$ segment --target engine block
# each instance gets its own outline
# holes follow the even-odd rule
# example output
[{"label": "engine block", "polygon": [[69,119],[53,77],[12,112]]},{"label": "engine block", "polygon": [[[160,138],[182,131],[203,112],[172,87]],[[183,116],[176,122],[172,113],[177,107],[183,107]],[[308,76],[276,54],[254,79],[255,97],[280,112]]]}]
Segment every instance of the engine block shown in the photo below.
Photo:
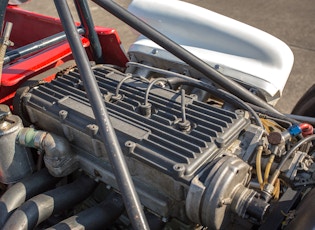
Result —
[{"label": "engine block", "polygon": [[[194,177],[210,172],[215,173],[215,166],[214,162],[221,161],[217,169],[228,162],[236,162],[228,155],[234,151],[230,149],[235,143],[239,144],[241,138],[247,130],[253,129],[249,119],[240,111],[232,111],[199,101],[196,96],[183,94],[183,91],[170,89],[166,85],[160,83],[166,79],[159,79],[151,81],[132,74],[125,74],[99,65],[92,68],[112,122],[142,203],[151,211],[165,217],[173,216],[187,222],[185,211],[191,207],[185,207],[186,196],[190,192],[188,205],[194,205],[194,197],[191,193],[191,183],[195,190],[199,190],[198,183],[192,183]],[[51,82],[32,87],[23,97],[22,102],[24,113],[22,117],[28,120],[38,128],[63,136],[70,142],[74,159],[79,164],[71,164],[72,171],[76,170],[75,165],[94,177],[115,188],[117,186],[94,116],[77,69],[75,68],[70,71],[65,72]],[[225,178],[223,169],[220,179],[231,181],[222,186],[230,194],[243,194],[235,191],[238,184],[247,185],[250,172],[250,168],[245,162],[238,158],[234,171],[243,171],[238,175],[229,172]],[[57,176],[63,176],[65,172],[69,172],[67,164],[47,167]],[[206,216],[201,222],[206,225],[220,226],[221,224],[208,223]],[[191,217],[195,223],[203,217]],[[215,187],[216,182],[212,181],[210,185]],[[209,191],[205,191],[206,197],[210,196]],[[191,208],[196,211],[200,206]],[[238,199],[243,199],[243,195],[239,195]],[[247,197],[254,197],[247,192]],[[206,183],[207,178],[200,183]]]}]

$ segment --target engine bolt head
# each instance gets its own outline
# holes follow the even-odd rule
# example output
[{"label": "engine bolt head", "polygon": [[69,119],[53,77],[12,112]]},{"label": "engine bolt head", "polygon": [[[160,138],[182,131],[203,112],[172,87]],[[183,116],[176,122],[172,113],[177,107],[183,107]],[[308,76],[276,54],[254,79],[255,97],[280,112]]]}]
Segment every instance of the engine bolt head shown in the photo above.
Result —
[{"label": "engine bolt head", "polygon": [[176,173],[177,171],[177,173],[179,177],[183,176],[186,169],[185,165],[181,164],[175,164],[173,167],[173,169]]},{"label": "engine bolt head", "polygon": [[65,120],[67,118],[68,114],[69,113],[65,110],[61,110],[60,109],[59,114],[60,119]]},{"label": "engine bolt head", "polygon": [[86,126],[86,129],[91,136],[95,136],[98,132],[99,128],[96,124],[90,124]]},{"label": "engine bolt head", "polygon": [[245,114],[246,113],[242,110],[241,109],[237,109],[236,111],[235,109],[235,113],[240,116],[244,116]]},{"label": "engine bolt head", "polygon": [[152,54],[158,54],[158,50],[157,49],[153,49],[152,52]]}]

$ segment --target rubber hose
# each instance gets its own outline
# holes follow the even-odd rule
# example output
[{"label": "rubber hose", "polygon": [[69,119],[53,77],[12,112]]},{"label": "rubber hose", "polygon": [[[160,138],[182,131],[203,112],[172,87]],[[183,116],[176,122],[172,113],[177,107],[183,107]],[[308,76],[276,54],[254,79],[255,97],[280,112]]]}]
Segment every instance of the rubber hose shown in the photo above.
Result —
[{"label": "rubber hose", "polygon": [[103,229],[107,226],[109,226],[123,213],[124,209],[124,205],[121,195],[117,194],[112,194],[104,201],[98,205],[91,208],[85,210],[81,212],[76,215],[64,220],[48,229],[53,230],[78,229],[84,229],[86,230],[91,229],[95,230],[99,229]]},{"label": "rubber hose", "polygon": [[9,189],[4,193],[0,199],[0,229],[2,228],[6,221],[15,209],[22,205],[25,201],[34,196],[41,193],[53,188],[55,185],[61,178],[54,177],[50,175],[47,169],[43,169],[35,173],[15,184]]},{"label": "rubber hose", "polygon": [[17,230],[28,229],[34,229],[34,227],[52,215],[61,211],[71,208],[75,205],[88,197],[96,186],[96,182],[87,176],[82,176],[74,182],[36,196],[32,198],[26,202],[18,209],[14,212],[4,226],[3,230],[9,230],[13,229]]},{"label": "rubber hose", "polygon": [[[110,195],[107,199],[98,205],[89,209],[87,209],[74,216],[62,221],[59,223],[45,230],[69,230],[73,229],[90,230],[102,230],[111,225],[116,221],[123,212],[125,210],[124,205],[122,198],[119,194],[115,193]],[[165,224],[161,219],[161,218],[151,213],[145,213],[149,226],[150,230],[162,230]]]}]

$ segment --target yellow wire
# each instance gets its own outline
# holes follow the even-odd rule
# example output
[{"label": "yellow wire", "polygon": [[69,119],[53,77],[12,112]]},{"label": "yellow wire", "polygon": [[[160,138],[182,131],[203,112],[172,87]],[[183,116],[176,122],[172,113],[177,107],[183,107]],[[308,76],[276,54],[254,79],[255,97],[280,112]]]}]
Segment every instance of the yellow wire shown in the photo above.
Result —
[{"label": "yellow wire", "polygon": [[284,131],[285,129],[282,127],[277,123],[271,120],[267,119],[265,119],[261,118],[261,120],[265,129],[267,132],[268,133],[269,133],[276,130]]},{"label": "yellow wire", "polygon": [[280,179],[277,179],[275,183],[275,187],[273,193],[274,199],[278,200],[280,195]]},{"label": "yellow wire", "polygon": [[274,160],[275,156],[274,154],[271,154],[269,158],[268,162],[265,169],[264,178],[264,183],[268,183],[268,180],[270,172],[271,167]]},{"label": "yellow wire", "polygon": [[256,171],[258,180],[260,187],[261,191],[263,188],[263,180],[262,176],[261,163],[261,159],[263,148],[263,146],[259,146],[257,150],[256,159]]}]

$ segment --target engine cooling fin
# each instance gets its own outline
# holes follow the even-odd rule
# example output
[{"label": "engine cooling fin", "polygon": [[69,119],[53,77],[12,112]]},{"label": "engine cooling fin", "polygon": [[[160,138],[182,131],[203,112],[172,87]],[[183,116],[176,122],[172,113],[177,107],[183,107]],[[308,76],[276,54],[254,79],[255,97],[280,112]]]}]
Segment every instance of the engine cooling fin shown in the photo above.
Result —
[{"label": "engine cooling fin", "polygon": [[[208,162],[212,160],[225,148],[229,146],[250,123],[248,119],[233,112],[199,101],[192,95],[185,95],[183,101],[180,91],[176,91],[164,86],[153,85],[147,97],[145,92],[150,84],[148,80],[115,71],[109,71],[105,66],[94,66],[93,71],[107,107],[112,124],[116,132],[120,144],[125,155],[134,158],[175,178],[189,179]],[[77,69],[65,72],[51,82],[40,85],[30,89],[22,102],[32,123],[43,129],[65,136],[73,145],[101,158],[106,156],[105,148],[101,147],[99,143],[101,139],[95,124],[94,116]],[[180,126],[183,120],[182,107],[184,101],[186,118],[189,127],[184,129]],[[148,96],[149,109],[143,104]],[[145,108],[150,113],[142,113]]]}]

